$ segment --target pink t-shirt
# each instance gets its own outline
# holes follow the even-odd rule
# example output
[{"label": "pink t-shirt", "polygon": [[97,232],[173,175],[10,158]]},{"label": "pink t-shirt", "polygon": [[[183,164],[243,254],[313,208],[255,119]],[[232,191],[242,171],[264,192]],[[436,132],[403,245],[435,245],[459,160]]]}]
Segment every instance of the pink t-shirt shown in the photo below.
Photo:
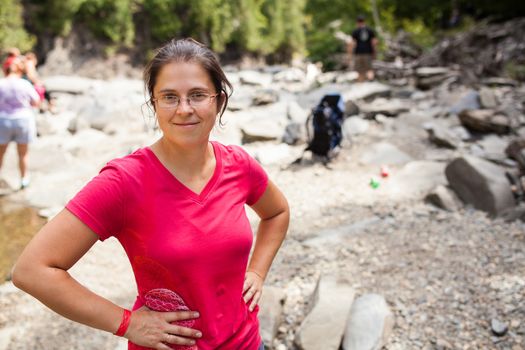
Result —
[{"label": "pink t-shirt", "polygon": [[[268,178],[261,166],[239,146],[226,146],[212,141],[216,160],[216,168],[210,180],[200,194],[194,193],[175,178],[161,163],[149,148],[142,148],[127,156],[111,161],[65,207],[92,229],[103,240],[114,235],[123,246],[131,262],[138,288],[138,296],[133,309],[141,307],[144,303],[144,296],[149,290],[157,288],[168,288],[179,294],[190,310],[199,311],[200,315],[193,328],[201,330],[203,335],[197,342],[198,349],[244,350],[257,349],[261,342],[256,309],[251,313],[242,298],[242,290],[246,268],[254,236],[245,211],[245,204],[252,205],[260,198],[267,186]],[[145,349],[130,343],[129,349]]]}]

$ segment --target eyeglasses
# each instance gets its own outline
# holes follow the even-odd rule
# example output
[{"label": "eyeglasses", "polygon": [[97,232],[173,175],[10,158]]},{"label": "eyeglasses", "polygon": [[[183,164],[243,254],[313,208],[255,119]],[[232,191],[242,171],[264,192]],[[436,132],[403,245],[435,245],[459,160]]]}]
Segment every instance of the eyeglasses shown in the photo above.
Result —
[{"label": "eyeglasses", "polygon": [[[203,92],[197,92],[191,94],[185,99],[190,106],[194,108],[197,108],[205,106],[209,104],[213,98],[218,97],[219,93],[215,94],[211,94]],[[174,94],[166,94],[156,98],[152,98],[152,101],[156,101],[159,108],[168,109],[176,109],[180,105],[182,98]]]}]

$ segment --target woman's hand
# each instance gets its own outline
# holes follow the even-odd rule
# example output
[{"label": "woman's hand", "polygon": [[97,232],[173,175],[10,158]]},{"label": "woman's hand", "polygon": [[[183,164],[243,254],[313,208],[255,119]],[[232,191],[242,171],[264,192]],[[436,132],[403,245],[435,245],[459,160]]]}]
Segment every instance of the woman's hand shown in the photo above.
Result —
[{"label": "woman's hand", "polygon": [[243,298],[246,303],[250,302],[249,307],[249,312],[253,311],[255,307],[258,303],[261,297],[262,293],[262,289],[264,281],[262,277],[258,274],[252,271],[247,271],[245,275],[245,279],[243,289]]},{"label": "woman's hand", "polygon": [[168,344],[173,344],[190,346],[195,344],[195,338],[202,338],[202,333],[197,330],[180,326],[175,324],[170,324],[172,322],[198,318],[199,316],[198,312],[190,311],[160,312],[153,311],[144,306],[133,312],[131,318],[130,324],[128,329],[124,336],[133,343],[142,346],[158,350],[171,350]]}]

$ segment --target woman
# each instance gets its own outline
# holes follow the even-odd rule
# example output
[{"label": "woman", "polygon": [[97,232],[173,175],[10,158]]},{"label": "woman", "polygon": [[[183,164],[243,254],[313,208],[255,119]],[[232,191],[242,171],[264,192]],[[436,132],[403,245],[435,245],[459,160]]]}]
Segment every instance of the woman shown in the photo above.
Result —
[{"label": "woman", "polygon": [[[129,349],[263,349],[258,327],[257,306],[265,277],[286,233],[289,220],[289,210],[286,200],[257,163],[240,148],[209,141],[209,136],[218,116],[224,112],[231,87],[214,54],[207,48],[191,39],[172,41],[159,49],[144,71],[145,83],[162,135],[158,141],[123,158],[113,160],[67,204],[66,208],[45,226],[28,245],[17,262],[13,274],[13,283],[37,298],[57,312],[75,321],[126,337],[129,341]],[[103,240],[112,235],[121,242],[131,262],[137,283],[139,295],[131,313],[84,288],[66,272],[99,239]],[[261,217],[251,258],[248,262],[253,236],[244,209],[245,202]],[[180,311],[156,312],[151,309]],[[63,247],[57,255],[56,246]]]},{"label": "woman", "polygon": [[36,136],[36,128],[33,107],[38,106],[40,99],[36,91],[29,82],[21,78],[24,68],[24,64],[19,57],[15,57],[6,68],[7,76],[0,80],[0,169],[9,142],[16,142],[18,155],[19,168],[21,176],[21,183],[20,188],[23,189],[29,185],[28,166],[28,154],[29,144]]}]

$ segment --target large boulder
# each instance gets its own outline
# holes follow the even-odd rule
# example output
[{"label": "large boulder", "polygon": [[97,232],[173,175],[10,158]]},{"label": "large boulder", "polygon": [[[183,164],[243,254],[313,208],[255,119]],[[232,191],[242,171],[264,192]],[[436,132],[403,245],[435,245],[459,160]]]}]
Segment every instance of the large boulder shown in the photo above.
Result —
[{"label": "large boulder", "polygon": [[476,208],[495,216],[501,214],[506,210],[515,206],[514,198],[508,181],[502,168],[492,163],[482,159],[470,156],[464,156],[455,159],[446,166],[445,173],[446,177],[451,187],[464,202],[472,205]]},{"label": "large boulder", "polygon": [[306,316],[297,333],[295,340],[296,345],[302,350],[338,350],[344,333],[346,322],[354,297],[355,292],[350,286],[336,283],[335,278],[328,276],[324,276],[319,279],[313,298],[314,306],[310,313]]},{"label": "large boulder", "polygon": [[262,339],[265,344],[272,344],[277,334],[279,326],[282,320],[283,312],[283,305],[286,295],[283,290],[275,287],[267,286],[265,288],[259,303],[260,311],[258,317],[260,323],[261,335]]},{"label": "large boulder", "polygon": [[458,114],[464,110],[476,110],[481,108],[480,101],[479,93],[474,90],[468,90],[458,98],[460,99],[450,107],[449,112],[452,114]]},{"label": "large boulder", "polygon": [[477,110],[464,110],[459,113],[459,119],[464,126],[471,130],[481,132],[494,132],[500,134],[504,134],[510,132],[510,119],[506,116],[489,109],[481,109]]},{"label": "large boulder", "polygon": [[342,347],[343,350],[379,350],[383,348],[393,328],[394,322],[394,317],[385,300],[381,295],[375,294],[367,294],[356,299],[352,306],[347,324]]}]

